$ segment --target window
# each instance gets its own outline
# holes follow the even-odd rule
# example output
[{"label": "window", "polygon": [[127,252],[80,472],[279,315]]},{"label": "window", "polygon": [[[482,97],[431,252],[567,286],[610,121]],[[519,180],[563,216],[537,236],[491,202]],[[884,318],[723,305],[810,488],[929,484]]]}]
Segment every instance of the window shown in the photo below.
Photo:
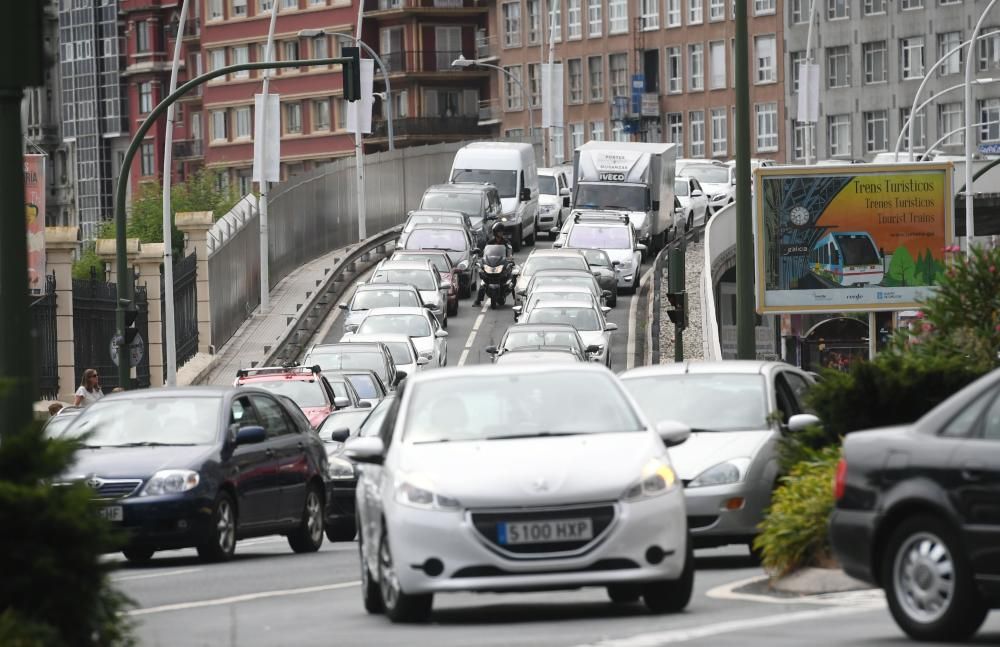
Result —
[{"label": "window", "polygon": [[[249,47],[246,45],[232,47],[232,60],[233,64],[245,64],[249,62]],[[249,78],[249,72],[247,69],[242,71],[238,71],[233,74],[233,77],[237,79],[242,79]]]},{"label": "window", "polygon": [[522,67],[519,65],[504,67],[504,83],[505,109],[509,111],[517,111],[523,109],[523,100],[520,82],[522,78]]},{"label": "window", "polygon": [[659,28],[659,10],[660,0],[640,0],[641,14],[641,29],[646,30],[654,30]]},{"label": "window", "polygon": [[667,73],[667,93],[678,93],[682,92],[682,57],[680,47],[676,46],[666,47]]},{"label": "window", "polygon": [[978,71],[984,72],[988,70],[991,64],[995,67],[1000,66],[1000,30],[995,30],[995,28],[987,29],[983,28],[982,33],[986,35],[978,40],[978,59],[977,63]]},{"label": "window", "polygon": [[546,32],[547,35],[550,35],[553,42],[562,42],[562,0],[549,0],[548,15],[548,22],[549,28]]},{"label": "window", "polygon": [[541,67],[538,62],[533,64],[528,64],[527,70],[528,76],[529,107],[536,108],[540,107],[542,102],[541,96]]},{"label": "window", "polygon": [[863,116],[865,124],[865,152],[870,153],[883,152],[888,150],[888,122],[887,111],[883,110],[863,112]]},{"label": "window", "polygon": [[700,42],[688,45],[689,73],[689,91],[696,91],[704,89],[704,57],[703,46]]},{"label": "window", "polygon": [[[804,159],[806,146],[805,142],[807,135],[813,128],[812,124],[795,123],[793,134],[793,154],[795,159]],[[815,134],[813,131],[810,147],[810,158],[816,160],[816,141]]]},{"label": "window", "polygon": [[141,114],[145,114],[151,112],[153,108],[153,97],[152,82],[141,82],[138,87],[139,99],[139,109]]},{"label": "window", "polygon": [[964,144],[964,128],[962,128],[964,118],[962,102],[945,103],[939,106],[939,136],[943,137],[949,133],[953,133],[942,141],[942,144],[948,146]]},{"label": "window", "polygon": [[[709,0],[709,17],[710,21],[719,21],[725,19],[725,0]],[[773,0],[771,0],[772,4],[772,12],[773,10]]]},{"label": "window", "polygon": [[235,113],[235,138],[250,138],[252,134],[252,129],[251,108],[247,106],[236,108]]},{"label": "window", "polygon": [[257,13],[260,14],[271,11],[274,5],[274,0],[259,0],[258,9]]},{"label": "window", "polygon": [[247,14],[247,0],[231,0],[231,16],[236,17],[245,17]]},{"label": "window", "polygon": [[573,123],[569,125],[570,141],[570,145],[573,150],[583,145],[584,141],[584,127],[583,123]]},{"label": "window", "polygon": [[591,101],[603,101],[603,58],[600,56],[589,56],[588,61],[589,87],[590,94],[589,95]]},{"label": "window", "polygon": [[136,33],[136,47],[138,52],[149,52],[151,48],[150,39],[150,26],[149,21],[143,20],[135,23]]},{"label": "window", "polygon": [[612,125],[611,134],[611,140],[617,142],[624,142],[628,141],[628,135],[624,131],[624,124],[620,121],[614,121]]},{"label": "window", "polygon": [[727,108],[712,108],[711,113],[712,143],[712,157],[726,156],[727,152],[727,135],[728,131],[727,120]]},{"label": "window", "polygon": [[996,98],[991,98],[978,101],[979,123],[983,125],[980,126],[980,143],[989,143],[1000,142],[1000,99]]},{"label": "window", "polygon": [[609,71],[612,97],[620,96],[625,97],[630,96],[629,87],[627,54],[622,53],[609,55]]},{"label": "window", "polygon": [[900,7],[902,11],[914,10],[923,8],[923,0],[900,0]]},{"label": "window", "polygon": [[155,147],[153,142],[142,142],[140,157],[140,174],[143,176],[152,176],[156,174],[155,161]]},{"label": "window", "polygon": [[540,27],[541,23],[540,12],[540,0],[526,0],[527,21],[528,35],[528,44],[538,44],[540,41]]},{"label": "window", "polygon": [[756,121],[756,148],[758,152],[778,151],[778,111],[776,102],[769,102],[755,105]]},{"label": "window", "polygon": [[827,48],[827,65],[828,87],[831,88],[846,87],[850,85],[850,51],[848,46],[840,46]]},{"label": "window", "polygon": [[223,6],[223,0],[207,0],[207,6],[208,20],[220,20],[224,17]]},{"label": "window", "polygon": [[924,70],[924,44],[923,37],[900,38],[901,64],[900,62],[902,80],[923,78]]},{"label": "window", "polygon": [[582,0],[567,0],[567,39],[580,39],[582,36],[582,9],[581,4]]},{"label": "window", "polygon": [[767,15],[773,15],[776,11],[776,0],[754,0],[754,16]]},{"label": "window", "polygon": [[688,24],[699,24],[703,22],[703,0],[688,0]]},{"label": "window", "polygon": [[551,128],[552,136],[552,156],[556,164],[559,164],[563,162],[565,158],[565,149],[564,134],[562,128]]},{"label": "window", "polygon": [[963,54],[962,39],[961,32],[954,31],[943,33],[938,35],[938,59],[942,58],[951,51],[957,48],[940,66],[939,71],[941,75],[957,74],[962,70]]},{"label": "window", "polygon": [[582,59],[570,59],[567,64],[568,82],[568,102],[577,104],[583,102],[583,84]]},{"label": "window", "polygon": [[624,33],[628,31],[628,6],[626,0],[608,0],[609,34]]},{"label": "window", "polygon": [[796,95],[799,90],[799,83],[800,65],[805,62],[805,56],[803,51],[789,52],[789,64],[788,73],[791,79],[791,94]]},{"label": "window", "polygon": [[517,47],[521,45],[521,30],[520,1],[516,2],[510,2],[502,4],[502,9],[504,36],[504,47]]},{"label": "window", "polygon": [[321,35],[311,38],[311,57],[315,59],[328,58],[329,56],[329,38],[325,35]]},{"label": "window", "polygon": [[605,133],[605,124],[603,120],[590,122],[590,139],[594,141],[604,141]]},{"label": "window", "polygon": [[346,130],[347,102],[342,98],[335,98],[334,101],[335,114],[334,116],[336,121],[335,126],[336,130],[341,131]]},{"label": "window", "polygon": [[684,140],[683,133],[683,115],[680,113],[668,113],[666,116],[669,142],[678,145],[683,149]]},{"label": "window", "polygon": [[792,24],[800,24],[808,22],[808,12],[810,8],[812,0],[789,0],[789,19]]},{"label": "window", "polygon": [[260,417],[260,421],[267,431],[268,438],[281,437],[279,436],[291,434],[293,430],[287,417],[275,400],[265,396],[255,395],[250,396],[254,408]]},{"label": "window", "polygon": [[213,110],[211,113],[211,127],[212,125],[211,137],[212,141],[228,141],[227,122],[227,114],[225,110]]},{"label": "window", "polygon": [[209,55],[209,71],[214,71],[222,68],[226,66],[225,49],[218,49],[210,50]]},{"label": "window", "polygon": [[281,9],[297,9],[299,6],[299,0],[282,0]]},{"label": "window", "polygon": [[864,8],[864,15],[868,16],[873,15],[881,15],[886,13],[886,4],[887,0],[863,0]]},{"label": "window", "polygon": [[699,110],[689,112],[690,136],[690,157],[705,157],[705,134],[704,111]]},{"label": "window", "polygon": [[[913,149],[922,149],[926,147],[926,111],[919,111],[913,125],[914,137]],[[901,147],[903,149],[910,149],[908,121],[910,112],[910,107],[900,108],[900,125],[903,137]]]},{"label": "window", "polygon": [[850,115],[846,114],[832,115],[828,117],[828,133],[829,151],[831,157],[848,156],[851,154],[851,146]]},{"label": "window", "polygon": [[850,17],[850,0],[827,0],[828,6],[828,19],[830,20],[845,19]]},{"label": "window", "polygon": [[726,87],[725,50],[725,41],[715,41],[709,43],[710,73],[710,89],[720,89]]},{"label": "window", "polygon": [[874,41],[876,42],[863,43],[862,48],[864,63],[864,84],[870,84],[885,83],[887,79],[888,66],[886,41]]},{"label": "window", "polygon": [[602,0],[588,0],[588,37],[601,37],[603,30]]},{"label": "window", "polygon": [[770,83],[776,81],[775,46],[775,35],[768,35],[766,36],[755,36],[755,43],[756,83]]},{"label": "window", "polygon": [[[283,55],[282,60],[286,61],[299,59],[299,44],[298,40],[290,40],[282,43]],[[285,74],[292,73],[298,70],[294,68],[289,68],[282,71]]]},{"label": "window", "polygon": [[301,103],[297,102],[292,102],[284,104],[285,120],[285,134],[300,134],[302,131],[302,124]]}]

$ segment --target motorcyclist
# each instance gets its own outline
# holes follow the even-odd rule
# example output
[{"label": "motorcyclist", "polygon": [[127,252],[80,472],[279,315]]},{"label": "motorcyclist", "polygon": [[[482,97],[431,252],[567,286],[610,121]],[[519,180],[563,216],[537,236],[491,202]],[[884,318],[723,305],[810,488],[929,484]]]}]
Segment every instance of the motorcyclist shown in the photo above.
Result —
[{"label": "motorcyclist", "polygon": [[[504,229],[501,223],[495,223],[491,229],[493,235],[493,239],[487,242],[487,245],[503,245],[505,248],[505,257],[509,262],[513,262],[513,251],[511,246],[504,236]],[[487,288],[486,283],[481,281],[479,287],[476,299],[474,303],[477,306],[481,305],[483,299]]]}]

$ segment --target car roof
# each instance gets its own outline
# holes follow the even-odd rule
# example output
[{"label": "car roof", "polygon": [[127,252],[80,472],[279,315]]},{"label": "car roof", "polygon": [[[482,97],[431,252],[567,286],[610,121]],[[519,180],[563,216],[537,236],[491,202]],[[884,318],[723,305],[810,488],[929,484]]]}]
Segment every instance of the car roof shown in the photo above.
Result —
[{"label": "car roof", "polygon": [[447,216],[463,218],[468,217],[462,212],[457,210],[439,209],[418,209],[410,211],[407,215],[408,218],[414,216]]},{"label": "car roof", "polygon": [[524,348],[508,350],[497,357],[496,363],[512,363],[517,364],[543,362],[549,361],[564,364],[568,358],[575,362],[580,362],[580,356],[567,347],[544,347],[543,349],[533,348]]},{"label": "car roof", "polygon": [[554,300],[548,301],[542,300],[535,304],[532,312],[539,309],[551,309],[560,308],[564,309],[575,308],[594,309],[596,305],[592,296],[590,301],[560,300]]},{"label": "car roof", "polygon": [[487,183],[459,182],[460,183],[440,184],[432,185],[425,190],[425,194],[429,192],[468,193],[481,193],[491,189],[495,190],[495,186]]},{"label": "car roof", "polygon": [[506,332],[519,331],[532,331],[541,330],[545,331],[556,330],[566,332],[577,332],[576,328],[569,324],[559,323],[522,323],[518,322],[508,327]]},{"label": "car roof", "polygon": [[364,351],[375,351],[380,352],[384,349],[379,342],[350,343],[344,342],[337,342],[326,344],[318,344],[312,347],[307,351],[307,355],[317,352],[332,351],[339,351],[350,350],[355,352]]},{"label": "car roof", "polygon": [[537,292],[543,293],[548,292],[578,292],[590,294],[589,288],[579,285],[553,284],[547,285],[543,285],[536,288]]},{"label": "car roof", "polygon": [[[225,386],[201,385],[197,386],[171,387],[160,387],[153,389],[138,389],[109,394],[103,397],[100,401],[111,401],[121,399],[148,399],[168,397],[174,398],[193,397],[223,397],[233,392],[237,387]],[[240,389],[241,394],[245,389]],[[266,394],[266,391],[259,391]]]},{"label": "car roof", "polygon": [[531,275],[533,279],[537,278],[563,276],[577,276],[582,277],[586,276],[594,279],[594,277],[590,270],[570,268],[544,268],[536,271]]},{"label": "car roof", "polygon": [[541,363],[536,365],[515,363],[509,367],[492,363],[449,368],[445,370],[432,370],[419,372],[415,375],[407,379],[409,389],[420,383],[446,379],[453,379],[460,380],[474,377],[504,375],[515,376],[538,373],[544,373],[552,370],[560,372],[572,371],[576,372],[598,374],[612,378],[613,374],[602,364],[598,364],[594,362],[582,362],[568,363],[561,362],[549,364]]},{"label": "car roof", "polygon": [[528,260],[535,256],[580,256],[579,252],[571,249],[537,249],[529,253]]},{"label": "car roof", "polygon": [[[389,259],[382,262],[375,270],[404,269],[416,269],[431,270],[432,268],[428,260],[420,261],[411,261],[395,259]],[[420,250],[411,250],[415,252]]]},{"label": "car roof", "polygon": [[243,376],[236,378],[243,384],[257,382],[267,382],[283,380],[288,381],[302,381],[317,382],[323,373],[313,373],[275,372],[256,375]]},{"label": "car roof", "polygon": [[421,230],[433,230],[437,229],[461,231],[466,231],[465,224],[449,223],[416,223],[411,230],[411,232]]},{"label": "car roof", "polygon": [[[357,286],[357,290],[396,290],[416,292],[419,294],[419,290],[410,284],[396,283],[366,283]],[[439,253],[443,254],[446,252],[435,250],[427,250],[424,252],[418,252],[414,250],[417,253]]]},{"label": "car roof", "polygon": [[766,374],[779,367],[794,368],[782,362],[755,360],[721,360],[719,361],[689,361],[634,368],[622,374],[622,378],[683,374]]},{"label": "car roof", "polygon": [[393,307],[375,308],[367,311],[369,317],[375,314],[382,315],[412,315],[416,314],[424,316],[430,316],[428,310],[424,308],[408,306],[395,306]]},{"label": "car roof", "polygon": [[374,333],[370,334],[355,334],[347,338],[345,343],[358,343],[381,342],[387,343],[390,342],[402,342],[412,344],[412,338],[404,334]]}]

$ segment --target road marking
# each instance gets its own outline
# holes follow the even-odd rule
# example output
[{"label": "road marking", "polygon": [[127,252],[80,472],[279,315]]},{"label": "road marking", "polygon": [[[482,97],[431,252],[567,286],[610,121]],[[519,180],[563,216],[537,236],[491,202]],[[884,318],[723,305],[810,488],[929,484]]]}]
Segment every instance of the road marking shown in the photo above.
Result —
[{"label": "road marking", "polygon": [[202,571],[202,568],[190,568],[188,569],[183,569],[134,575],[115,577],[111,578],[113,582],[121,582],[148,579],[180,575]]},{"label": "road marking", "polygon": [[257,600],[329,591],[354,587],[360,585],[360,581],[338,583],[293,589],[274,590],[198,601],[177,603],[145,608],[133,609],[126,613],[131,616],[140,616],[168,612],[227,605]]},{"label": "road marking", "polygon": [[587,644],[587,647],[658,647],[662,645],[685,642],[725,634],[816,620],[821,620],[873,611],[869,608],[847,607],[838,607],[826,609],[817,609],[750,618],[688,628],[648,633],[617,639],[611,639]]},{"label": "road marking", "polygon": [[652,266],[644,273],[640,280],[638,289],[634,292],[630,301],[628,321],[627,323],[628,339],[626,349],[626,370],[634,368],[635,364],[634,353],[635,355],[635,344],[637,320],[637,312],[639,297],[643,288],[646,284],[655,266],[655,261]]},{"label": "road marking", "polygon": [[463,366],[467,359],[470,351],[473,347],[478,332],[489,308],[489,302],[484,302],[480,312],[475,321],[468,337],[458,362],[457,366]]}]

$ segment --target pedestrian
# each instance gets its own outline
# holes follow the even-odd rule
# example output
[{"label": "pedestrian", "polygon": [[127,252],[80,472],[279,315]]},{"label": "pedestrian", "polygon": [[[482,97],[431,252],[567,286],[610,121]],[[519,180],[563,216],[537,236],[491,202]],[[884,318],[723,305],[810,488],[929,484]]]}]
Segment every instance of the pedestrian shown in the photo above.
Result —
[{"label": "pedestrian", "polygon": [[74,406],[79,406],[86,407],[98,401],[104,396],[100,386],[98,372],[94,369],[86,369],[83,373],[80,386],[75,394]]},{"label": "pedestrian", "polygon": [[61,402],[54,402],[48,406],[48,410],[51,418],[57,415],[64,406]]}]

